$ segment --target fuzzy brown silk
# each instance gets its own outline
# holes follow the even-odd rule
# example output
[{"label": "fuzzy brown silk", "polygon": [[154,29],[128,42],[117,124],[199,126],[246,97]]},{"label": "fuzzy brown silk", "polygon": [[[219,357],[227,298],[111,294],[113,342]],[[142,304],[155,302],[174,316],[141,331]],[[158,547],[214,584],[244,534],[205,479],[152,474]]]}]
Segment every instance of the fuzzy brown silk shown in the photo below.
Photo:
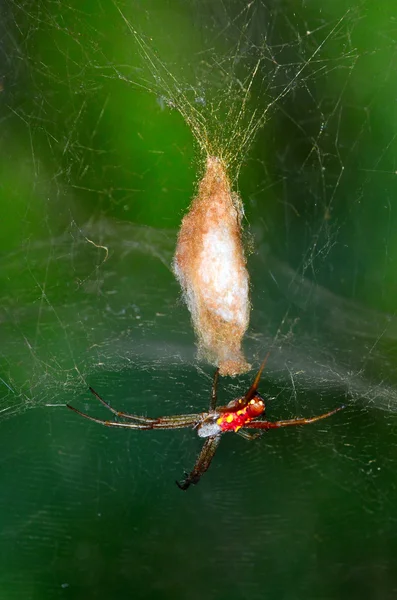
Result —
[{"label": "fuzzy brown silk", "polygon": [[224,165],[221,160],[215,157],[208,157],[205,173],[199,185],[199,191],[181,225],[173,265],[174,272],[182,287],[186,301],[192,316],[193,323],[198,339],[199,352],[219,367],[221,375],[236,375],[247,371],[251,367],[246,361],[241,349],[242,338],[248,326],[250,309],[249,296],[249,279],[241,237],[241,227],[242,209],[241,202],[237,195],[232,193],[229,179]]}]

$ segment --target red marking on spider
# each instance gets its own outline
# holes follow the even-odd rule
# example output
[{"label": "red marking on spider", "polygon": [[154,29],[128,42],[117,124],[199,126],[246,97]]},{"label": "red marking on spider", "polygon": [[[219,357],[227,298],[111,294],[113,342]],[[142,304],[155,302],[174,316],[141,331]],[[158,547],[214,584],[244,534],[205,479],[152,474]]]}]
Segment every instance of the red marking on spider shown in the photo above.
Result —
[{"label": "red marking on spider", "polygon": [[[182,490],[186,490],[192,484],[197,484],[203,474],[208,470],[223,433],[231,431],[237,433],[246,439],[255,439],[264,430],[289,426],[310,424],[333,415],[344,408],[344,405],[329,412],[309,418],[299,418],[275,421],[257,420],[257,418],[265,413],[265,401],[257,390],[261,374],[265,366],[268,356],[267,354],[250,388],[244,396],[234,399],[225,406],[217,407],[217,389],[219,369],[215,371],[210,404],[208,412],[153,418],[129,414],[115,410],[90,387],[90,390],[102,404],[118,417],[127,420],[127,422],[112,421],[104,420],[88,415],[69,405],[67,407],[86,419],[108,426],[140,430],[163,429],[175,429],[191,427],[197,431],[198,436],[206,439],[193,469],[190,473],[186,473],[183,481],[177,484]],[[249,433],[245,429],[256,429],[260,431],[255,434]]]}]

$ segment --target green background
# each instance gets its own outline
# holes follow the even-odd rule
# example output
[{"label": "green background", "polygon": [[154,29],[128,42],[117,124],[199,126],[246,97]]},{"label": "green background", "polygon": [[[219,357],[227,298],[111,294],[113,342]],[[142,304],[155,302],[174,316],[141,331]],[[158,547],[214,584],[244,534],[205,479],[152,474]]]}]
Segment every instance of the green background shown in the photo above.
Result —
[{"label": "green background", "polygon": [[[2,17],[0,160],[0,427],[1,436],[0,599],[109,598],[387,599],[397,597],[396,472],[396,212],[396,48],[395,6],[392,2],[196,2],[161,1],[109,2],[10,2]],[[170,268],[178,227],[203,170],[203,154],[192,132],[192,113],[210,143],[237,153],[231,176],[243,200],[252,289],[252,317],[244,348],[255,369],[269,348],[272,352],[261,385],[271,419],[317,414],[346,403],[346,409],[331,419],[309,427],[271,432],[252,444],[233,435],[224,437],[211,468],[198,486],[183,494],[173,482],[192,467],[201,443],[193,431],[135,432],[103,428],[66,410],[66,401],[93,415],[107,417],[87,391],[90,384],[116,408],[149,416],[201,411],[208,405],[213,367],[197,361],[189,316]],[[253,375],[220,381],[222,404],[246,390]],[[239,153],[239,142],[252,114],[258,130],[252,145]],[[239,124],[236,111],[245,98],[247,113]],[[248,96],[244,92],[257,64],[258,68]]]}]

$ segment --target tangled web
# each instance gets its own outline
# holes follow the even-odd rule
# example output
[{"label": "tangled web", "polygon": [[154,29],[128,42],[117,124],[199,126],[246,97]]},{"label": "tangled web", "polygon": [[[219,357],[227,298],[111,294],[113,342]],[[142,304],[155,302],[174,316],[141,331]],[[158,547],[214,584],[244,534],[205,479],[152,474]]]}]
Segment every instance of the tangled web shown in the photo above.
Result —
[{"label": "tangled web", "polygon": [[[251,229],[252,273],[257,282],[253,290],[253,326],[250,336],[263,349],[273,345],[290,354],[288,360],[303,361],[298,370],[309,388],[331,385],[375,402],[384,409],[395,410],[393,383],[379,366],[394,336],[395,318],[389,311],[377,311],[370,295],[367,304],[351,289],[361,285],[362,274],[357,272],[355,282],[343,283],[356,257],[348,256],[349,265],[341,265],[356,205],[351,202],[343,209],[347,165],[361,137],[353,138],[346,152],[343,125],[347,90],[361,56],[351,37],[359,17],[353,8],[335,18],[291,22],[274,6],[252,1],[214,7],[209,3],[184,10],[177,4],[139,12],[134,4],[112,3],[90,13],[66,5],[60,13],[42,4],[13,5],[8,22],[7,70],[3,78],[3,98],[10,111],[3,137],[10,142],[13,164],[6,165],[10,208],[18,198],[9,241],[10,251],[3,254],[3,311],[6,335],[3,351],[3,415],[14,413],[51,398],[58,387],[79,387],[97,365],[120,369],[135,343],[136,328],[126,327],[125,308],[111,306],[122,294],[120,269],[129,255],[128,271],[147,256],[158,261],[158,269],[169,269],[176,227],[192,189],[164,189],[162,207],[153,199],[157,226],[152,228],[139,223],[155,219],[140,207],[152,200],[154,189],[134,189],[137,180],[146,181],[145,168],[154,176],[162,159],[169,167],[160,133],[151,165],[139,155],[128,156],[128,166],[112,132],[111,141],[105,141],[117,99],[127,110],[115,127],[122,146],[125,126],[138,138],[143,135],[127,122],[142,97],[151,105],[143,119],[166,120],[169,107],[181,113],[197,145],[195,167],[199,174],[205,153],[224,157],[236,184],[243,163],[240,190]],[[152,316],[165,310],[155,310],[155,294],[140,281],[129,294],[133,317],[149,302]],[[179,38],[166,29],[175,17],[200,23],[199,34],[192,39],[183,29]],[[169,273],[163,272],[167,313],[177,306],[177,291]],[[115,337],[128,330],[134,341],[113,357]],[[315,86],[327,95],[326,83],[336,72],[337,92],[320,98]],[[93,334],[93,324],[105,311],[114,318]],[[103,29],[108,18],[118,27],[112,38],[103,40]],[[269,312],[270,288],[282,297],[274,302],[281,309]],[[183,336],[191,334],[181,309]],[[155,325],[139,318],[139,331]],[[132,217],[138,223],[129,229],[119,216],[127,220]],[[173,194],[182,196],[181,206],[171,204]],[[16,71],[17,56],[24,56],[24,67]],[[16,366],[15,357],[24,353],[23,368]],[[112,350],[103,350],[111,330]],[[21,30],[18,39],[11,35],[17,24]],[[149,38],[146,30],[159,32],[156,39]],[[288,123],[290,140],[281,136]],[[131,179],[131,188],[122,187],[127,176]],[[73,326],[82,309],[79,329]],[[53,36],[54,45],[46,44],[48,34]],[[304,183],[306,189],[296,191],[297,183]],[[126,106],[131,98],[135,105],[130,111]],[[254,150],[257,133],[263,131]],[[339,276],[331,275],[338,264]],[[305,116],[298,114],[304,104]]]}]

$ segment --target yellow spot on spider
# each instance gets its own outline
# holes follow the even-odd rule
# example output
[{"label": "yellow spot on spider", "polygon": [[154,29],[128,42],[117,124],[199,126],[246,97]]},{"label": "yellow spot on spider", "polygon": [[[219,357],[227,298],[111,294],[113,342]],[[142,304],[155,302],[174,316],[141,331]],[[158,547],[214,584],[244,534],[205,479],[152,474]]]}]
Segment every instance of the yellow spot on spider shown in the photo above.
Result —
[{"label": "yellow spot on spider", "polygon": [[217,424],[221,425],[222,426],[225,422],[230,424],[231,423],[234,421],[234,415],[232,414],[227,414],[226,416],[222,416],[217,419]]}]

